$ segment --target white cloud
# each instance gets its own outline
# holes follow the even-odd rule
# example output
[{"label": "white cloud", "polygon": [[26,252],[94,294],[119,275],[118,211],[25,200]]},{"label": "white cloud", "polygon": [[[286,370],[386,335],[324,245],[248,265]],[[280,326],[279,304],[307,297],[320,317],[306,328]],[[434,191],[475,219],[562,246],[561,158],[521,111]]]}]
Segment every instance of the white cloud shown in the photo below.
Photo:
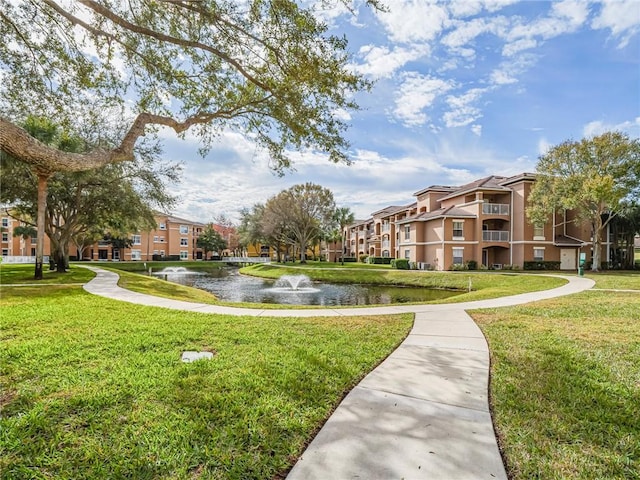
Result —
[{"label": "white cloud", "polygon": [[510,57],[521,51],[534,48],[538,46],[538,42],[532,38],[524,38],[515,41],[511,43],[505,44],[502,51],[503,56]]},{"label": "white cloud", "polygon": [[487,92],[487,88],[476,88],[468,91],[462,95],[456,96],[451,95],[447,97],[446,101],[451,110],[445,113],[443,117],[446,126],[450,128],[453,127],[465,126],[473,122],[482,116],[481,110],[474,104],[481,98],[483,94]]},{"label": "white cloud", "polygon": [[425,124],[429,118],[424,110],[432,105],[437,97],[442,95],[453,88],[456,84],[451,80],[447,80],[425,75],[415,72],[407,72],[403,76],[401,85],[396,95],[395,104],[393,115],[402,121],[405,125],[412,126]]},{"label": "white cloud", "polygon": [[617,124],[608,124],[599,120],[593,121],[584,126],[583,131],[583,135],[586,137],[590,137],[599,135],[608,131],[620,131],[628,134],[634,137],[640,137],[640,117],[636,117],[635,119]]},{"label": "white cloud", "polygon": [[546,154],[553,145],[546,139],[546,138],[542,137],[538,140],[538,155],[542,155]]},{"label": "white cloud", "polygon": [[482,126],[478,124],[476,124],[471,126],[471,130],[476,136],[480,137],[482,134]]},{"label": "white cloud", "polygon": [[506,33],[510,25],[510,20],[502,16],[492,17],[475,18],[469,21],[459,21],[455,22],[455,29],[443,37],[442,43],[451,48],[461,47],[471,42],[481,35],[488,33],[494,34],[499,37],[503,37]]},{"label": "white cloud", "polygon": [[366,75],[371,75],[378,78],[391,76],[399,69],[409,62],[429,54],[430,50],[428,44],[412,46],[408,48],[395,46],[392,50],[385,46],[380,47],[372,45],[361,46],[360,53],[366,63],[356,66],[356,70],[360,73]]},{"label": "white cloud", "polygon": [[503,62],[495,69],[491,73],[489,78],[491,85],[504,85],[518,82],[518,77],[534,65],[538,58],[536,55],[529,53],[524,53],[514,58]]},{"label": "white cloud", "polygon": [[406,43],[415,43],[433,40],[443,29],[449,17],[448,13],[446,8],[431,1],[419,0],[396,0],[387,3],[389,12],[378,12],[376,15],[386,30],[390,39],[395,42]]},{"label": "white cloud", "polygon": [[467,0],[463,1],[451,1],[446,4],[449,10],[454,17],[467,17],[479,14],[483,9],[489,12],[494,12],[500,10],[506,6],[517,2],[519,0]]},{"label": "white cloud", "polygon": [[585,22],[589,13],[589,7],[587,3],[575,0],[564,0],[566,1],[551,4],[551,10],[548,16],[540,18],[532,22],[525,21],[521,21],[513,27],[506,37],[507,40],[514,41],[521,39],[528,39],[536,37],[546,40],[560,35],[572,33],[578,30]]},{"label": "white cloud", "polygon": [[627,46],[631,38],[640,32],[640,5],[637,0],[618,0],[614,1],[608,0],[604,0],[599,14],[591,23],[592,28],[597,29],[610,29],[613,36],[620,37],[619,49]]}]

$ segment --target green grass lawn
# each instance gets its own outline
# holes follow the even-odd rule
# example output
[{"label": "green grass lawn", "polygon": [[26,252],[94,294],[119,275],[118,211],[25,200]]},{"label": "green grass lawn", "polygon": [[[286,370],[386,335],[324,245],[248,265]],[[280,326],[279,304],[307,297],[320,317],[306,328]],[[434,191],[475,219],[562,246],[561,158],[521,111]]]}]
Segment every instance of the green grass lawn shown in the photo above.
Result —
[{"label": "green grass lawn", "polygon": [[[140,479],[175,478],[254,479],[273,478],[287,471],[341,398],[400,343],[412,326],[411,316],[312,318],[274,318],[234,317],[181,312],[129,304],[92,296],[78,286],[4,287],[0,301],[2,316],[0,363],[0,477],[5,478],[130,478]],[[215,359],[186,364],[179,361],[183,350],[213,351]]]},{"label": "green grass lawn", "polygon": [[52,271],[47,268],[43,270],[43,280],[34,281],[34,265],[30,264],[0,264],[0,285],[19,284],[47,285],[58,284],[85,283],[96,275],[87,269],[75,266],[71,266],[70,271],[66,273],[59,273],[54,270]]},{"label": "green grass lawn", "polygon": [[639,293],[621,293],[590,291],[522,306],[471,312],[488,339],[492,358],[491,377],[491,400],[494,420],[511,479],[552,478],[609,479],[640,479],[640,315],[640,273],[626,277],[614,274],[596,274],[599,287],[636,288]]},{"label": "green grass lawn", "polygon": [[[10,283],[30,282],[31,268],[0,265],[2,320],[0,362],[0,478],[276,478],[287,471],[341,398],[404,338],[411,326],[411,316],[300,318],[232,317],[181,312],[127,304],[89,295],[78,286],[63,284],[87,280],[94,274],[80,267],[48,285],[33,287],[6,287]],[[547,478],[640,479],[640,272],[586,273],[601,288],[633,289],[639,294],[595,290],[521,306],[470,312],[488,338],[492,357],[491,404],[499,439],[511,479]],[[516,276],[492,273],[434,274],[384,271],[379,279],[403,282],[472,282],[476,290],[467,295],[503,295],[557,286],[560,281],[539,275]],[[197,301],[201,292],[140,275],[123,273],[124,280],[147,293]],[[178,361],[183,350],[205,350],[215,352],[213,361],[184,364]],[[352,279],[373,278],[350,272]]]}]

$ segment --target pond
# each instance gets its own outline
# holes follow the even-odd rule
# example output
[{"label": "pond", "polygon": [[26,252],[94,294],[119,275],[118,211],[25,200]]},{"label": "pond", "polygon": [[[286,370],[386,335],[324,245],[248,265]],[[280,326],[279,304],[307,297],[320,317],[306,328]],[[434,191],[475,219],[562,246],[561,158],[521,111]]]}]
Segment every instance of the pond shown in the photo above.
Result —
[{"label": "pond", "polygon": [[298,282],[295,287],[284,277],[277,281],[238,274],[238,269],[230,268],[206,273],[185,271],[174,272],[155,272],[154,275],[172,282],[204,290],[214,294],[221,301],[275,304],[333,306],[345,306],[425,302],[446,298],[463,293],[456,291],[410,287],[317,283],[309,281],[308,277],[291,279],[294,283]]}]

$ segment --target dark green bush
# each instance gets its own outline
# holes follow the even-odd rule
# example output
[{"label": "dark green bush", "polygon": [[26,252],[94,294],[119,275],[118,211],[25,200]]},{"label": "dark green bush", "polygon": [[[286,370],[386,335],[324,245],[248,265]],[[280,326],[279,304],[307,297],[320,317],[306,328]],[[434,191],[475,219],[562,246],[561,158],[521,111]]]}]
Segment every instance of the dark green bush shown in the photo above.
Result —
[{"label": "dark green bush", "polygon": [[409,260],[405,259],[394,259],[390,262],[392,267],[397,269],[408,270],[410,269]]},{"label": "dark green bush", "polygon": [[374,257],[372,256],[368,258],[367,262],[370,264],[383,264],[387,265],[391,264],[392,258],[390,257]]},{"label": "dark green bush", "polygon": [[477,270],[478,266],[478,265],[477,261],[473,260],[470,260],[466,262],[467,269],[470,270]]},{"label": "dark green bush", "polygon": [[523,265],[523,270],[560,270],[560,261],[525,261]]}]

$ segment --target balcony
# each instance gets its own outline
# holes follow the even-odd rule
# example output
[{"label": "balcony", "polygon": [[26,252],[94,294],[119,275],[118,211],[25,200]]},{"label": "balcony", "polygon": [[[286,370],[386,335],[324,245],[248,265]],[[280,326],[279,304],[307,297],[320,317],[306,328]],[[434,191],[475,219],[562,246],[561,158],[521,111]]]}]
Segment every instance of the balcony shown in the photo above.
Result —
[{"label": "balcony", "polygon": [[492,215],[509,215],[509,204],[487,203],[483,203],[482,208],[482,213]]},{"label": "balcony", "polygon": [[509,242],[509,231],[491,230],[484,230],[482,233],[484,242]]}]

